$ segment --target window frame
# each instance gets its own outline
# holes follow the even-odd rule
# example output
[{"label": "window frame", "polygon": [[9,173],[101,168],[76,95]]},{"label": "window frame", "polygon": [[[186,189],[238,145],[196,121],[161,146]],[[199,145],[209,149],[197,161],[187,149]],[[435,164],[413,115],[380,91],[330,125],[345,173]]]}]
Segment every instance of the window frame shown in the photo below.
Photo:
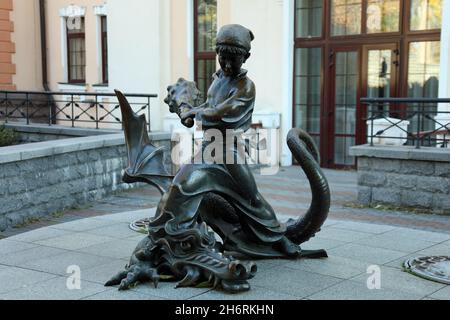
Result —
[{"label": "window frame", "polygon": [[67,69],[68,83],[71,84],[82,84],[86,83],[86,47],[84,52],[85,56],[85,62],[84,66],[85,70],[84,75],[84,79],[73,79],[72,76],[72,68],[71,49],[70,40],[73,39],[82,39],[84,42],[85,46],[86,46],[86,42],[85,33],[86,35],[85,17],[83,16],[84,17],[80,17],[84,26],[84,32],[70,33],[67,27],[67,19],[71,18],[69,17],[65,17],[66,24],[66,32],[67,64]]},{"label": "window frame", "polygon": [[[198,10],[199,0],[193,0],[193,11],[194,19],[193,23],[194,45],[194,80],[198,87],[198,80],[199,76],[198,69],[199,61],[203,60],[204,61],[215,61],[217,66],[216,55],[216,51],[199,51],[199,46],[198,48],[199,43],[198,16]],[[202,93],[204,100],[206,100],[206,96],[208,88],[207,87],[206,92]],[[217,9],[217,2],[216,7]]]},{"label": "window frame", "polygon": [[106,25],[107,23],[107,17],[106,15],[102,15],[101,17],[100,15],[100,26],[101,48],[102,70],[102,84],[106,84],[105,85],[109,83],[108,56],[108,47],[107,38],[108,36],[107,27],[105,31],[104,25],[104,21]]}]

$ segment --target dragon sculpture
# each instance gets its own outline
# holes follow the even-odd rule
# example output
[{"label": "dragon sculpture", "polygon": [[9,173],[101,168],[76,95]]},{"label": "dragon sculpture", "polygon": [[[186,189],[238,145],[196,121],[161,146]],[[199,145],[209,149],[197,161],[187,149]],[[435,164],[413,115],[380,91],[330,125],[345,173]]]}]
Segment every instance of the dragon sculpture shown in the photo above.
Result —
[{"label": "dragon sculpture", "polygon": [[[202,105],[199,91],[195,83],[181,79],[174,85],[168,87],[168,95],[164,101],[169,107],[170,112],[178,114],[184,127],[192,127],[197,122],[204,132],[203,142],[194,158],[199,154],[203,156],[211,145],[218,144],[219,148],[214,148],[215,160],[211,163],[202,158],[200,164],[194,161],[181,166],[175,176],[169,174],[164,166],[164,150],[152,145],[148,135],[145,116],[136,116],[125,97],[120,91],[115,90],[121,109],[129,162],[122,179],[127,183],[144,182],[158,188],[162,195],[154,217],[149,220],[148,235],[138,244],[125,268],[104,285],[119,285],[119,290],[125,290],[140,282],[151,281],[156,287],[161,280],[177,281],[177,287],[191,287],[208,285],[232,293],[250,290],[249,280],[256,274],[257,266],[249,259],[287,258],[291,259],[327,257],[325,250],[302,250],[299,245],[308,240],[318,232],[327,217],[330,204],[330,193],[328,183],[319,165],[319,153],[311,137],[304,131],[298,128],[290,129],[287,138],[287,143],[293,155],[307,176],[312,192],[312,198],[309,210],[296,220],[290,219],[285,223],[281,223],[270,205],[259,192],[251,170],[245,161],[245,154],[239,146],[245,145],[239,136],[234,140],[236,132],[245,133],[250,127],[255,98],[255,86],[241,66],[250,56],[250,43],[254,38],[253,32],[240,25],[228,25],[221,28],[217,36],[216,47],[221,67],[215,74],[206,101]],[[225,135],[227,139],[219,143],[210,136],[212,131]],[[229,141],[229,130],[233,131],[233,140]]]},{"label": "dragon sculpture", "polygon": [[[166,213],[152,218],[148,228],[148,234],[138,245],[124,271],[120,272],[104,285],[108,286],[119,285],[119,290],[125,290],[139,282],[152,281],[156,287],[160,280],[178,281],[177,287],[195,286],[205,282],[229,292],[238,292],[250,289],[248,281],[255,275],[257,268],[254,262],[242,261],[232,257],[240,254],[254,259],[275,258],[288,258],[275,251],[264,248],[246,250],[239,252],[240,243],[230,238],[240,221],[234,213],[236,209],[221,194],[207,193],[204,198],[196,221],[184,230],[173,232],[166,227],[167,222],[175,218],[172,213]],[[312,198],[309,210],[297,220],[287,220],[286,236],[296,244],[306,242],[318,232],[327,217],[330,204],[330,195],[328,183],[319,165],[319,154],[311,137],[303,129],[295,128],[288,132],[287,143],[294,157],[305,173],[309,181],[312,192]],[[163,164],[164,148],[152,146],[148,135],[145,117],[134,114],[127,100],[121,92],[116,91],[121,109],[128,152],[129,165],[122,178],[126,183],[144,182],[154,186],[162,193],[161,204],[165,201],[165,195],[175,177],[168,173]],[[168,88],[169,94],[165,101],[176,113],[181,100],[197,104],[191,99],[197,94],[191,83],[181,78],[176,85]],[[325,251],[321,250],[314,251],[302,250],[297,258],[319,258],[327,256]],[[226,249],[223,243],[217,242],[214,232],[222,238],[228,240]]]}]

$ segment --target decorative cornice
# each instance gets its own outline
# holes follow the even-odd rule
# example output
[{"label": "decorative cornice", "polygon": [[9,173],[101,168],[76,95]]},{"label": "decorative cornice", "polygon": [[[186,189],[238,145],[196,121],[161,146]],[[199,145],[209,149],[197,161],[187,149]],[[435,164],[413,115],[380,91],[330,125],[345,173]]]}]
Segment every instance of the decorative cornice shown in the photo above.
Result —
[{"label": "decorative cornice", "polygon": [[61,17],[72,17],[70,18],[77,17],[83,17],[85,16],[86,8],[75,5],[68,5],[70,6],[60,9],[59,13]]},{"label": "decorative cornice", "polygon": [[107,14],[107,5],[106,3],[102,5],[95,5],[94,8],[94,14],[97,15],[102,16],[106,16]]}]

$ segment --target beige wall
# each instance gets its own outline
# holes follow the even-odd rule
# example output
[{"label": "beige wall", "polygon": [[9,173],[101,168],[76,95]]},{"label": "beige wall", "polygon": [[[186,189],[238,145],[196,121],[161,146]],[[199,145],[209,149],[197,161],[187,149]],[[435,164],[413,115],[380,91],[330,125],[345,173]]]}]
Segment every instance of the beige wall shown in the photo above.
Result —
[{"label": "beige wall", "polygon": [[16,73],[13,78],[18,90],[25,90],[38,91],[43,90],[42,79],[41,43],[40,40],[40,25],[39,0],[13,0],[14,9],[11,17],[14,24],[13,40],[16,45],[16,51],[13,57],[13,61],[16,65]]},{"label": "beige wall", "polygon": [[281,106],[282,96],[283,42],[283,25],[282,21],[283,13],[282,1],[272,0],[229,0],[229,13],[225,10],[225,16],[229,15],[229,20],[219,19],[222,24],[231,23],[236,23],[241,24],[253,31],[255,39],[252,43],[252,55],[244,67],[249,71],[248,76],[255,82],[256,88],[256,95],[255,112],[257,112],[269,110],[273,112],[282,112]]}]

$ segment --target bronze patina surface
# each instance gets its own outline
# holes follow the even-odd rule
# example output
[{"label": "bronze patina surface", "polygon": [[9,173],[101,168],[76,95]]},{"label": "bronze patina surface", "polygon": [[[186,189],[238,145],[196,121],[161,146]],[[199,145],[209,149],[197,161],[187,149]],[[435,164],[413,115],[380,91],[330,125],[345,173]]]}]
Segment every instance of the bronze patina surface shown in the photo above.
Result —
[{"label": "bronze patina surface", "polygon": [[[254,37],[251,31],[240,25],[227,25],[220,30],[217,37],[216,50],[221,68],[213,75],[214,79],[204,103],[201,103],[200,94],[194,83],[181,79],[175,84],[168,87],[168,95],[165,101],[186,127],[192,127],[195,121],[205,133],[200,151],[200,160],[182,166],[175,176],[170,175],[163,166],[163,150],[153,146],[149,140],[144,116],[139,117],[134,114],[126,99],[120,92],[116,91],[121,108],[129,159],[129,165],[124,174],[124,182],[146,182],[158,188],[163,193],[154,217],[150,219],[147,236],[139,243],[125,269],[112,278],[106,285],[119,285],[119,289],[126,289],[138,282],[153,281],[155,285],[161,280],[178,281],[177,287],[195,286],[207,282],[228,292],[238,292],[251,289],[248,282],[257,272],[256,264],[248,259],[281,258],[295,259],[305,257],[315,258],[326,257],[325,250],[310,251],[302,250],[299,245],[308,240],[318,231],[327,217],[330,204],[330,195],[328,183],[318,163],[319,153],[311,137],[303,129],[295,128],[288,133],[287,144],[309,180],[312,192],[312,200],[309,210],[297,220],[281,223],[270,205],[259,192],[251,170],[245,160],[245,150],[239,135],[250,128],[256,93],[254,84],[242,66],[250,56],[251,42]],[[212,162],[202,156],[215,140],[210,138],[218,132],[227,135],[232,131],[233,139],[224,138],[219,148],[214,149]],[[220,237],[221,242],[216,241],[215,233]]]}]

